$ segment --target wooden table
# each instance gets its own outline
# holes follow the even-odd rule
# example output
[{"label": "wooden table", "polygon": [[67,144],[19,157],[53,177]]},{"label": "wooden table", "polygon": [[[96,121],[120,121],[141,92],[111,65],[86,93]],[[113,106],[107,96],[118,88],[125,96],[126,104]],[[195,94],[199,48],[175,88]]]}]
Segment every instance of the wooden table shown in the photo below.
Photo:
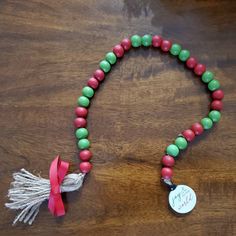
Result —
[{"label": "wooden table", "polygon": [[[0,5],[0,176],[0,235],[59,235],[114,236],[118,235],[167,236],[181,235],[192,236],[229,236],[236,235],[235,173],[236,173],[235,144],[236,130],[235,126],[236,98],[235,89],[236,31],[235,27],[236,15],[236,1],[169,1],[145,0],[141,1],[77,0],[52,1],[34,0],[1,0]],[[42,206],[38,217],[32,227],[20,224],[12,228],[11,223],[16,213],[5,208],[7,191],[12,180],[12,173],[23,167],[44,177],[48,177],[48,170],[51,160],[59,153],[63,159],[73,163],[71,170],[76,169],[77,158],[73,124],[76,102],[82,88],[105,54],[123,38],[136,33],[142,35],[146,33],[159,34],[180,44],[187,49],[211,70],[220,81],[225,92],[223,117],[220,123],[190,144],[188,150],[182,153],[174,169],[174,182],[190,185],[197,193],[198,201],[196,209],[189,216],[177,217],[169,211],[167,201],[168,191],[160,182],[161,157],[167,145],[171,143],[180,132],[207,115],[210,97],[200,79],[182,65],[177,59],[157,50],[145,49],[134,50],[127,54],[123,60],[117,64],[96,93],[89,110],[88,125],[93,154],[93,171],[89,174],[81,191],[64,195],[68,214],[61,219],[56,219],[49,214],[46,203]]]}]

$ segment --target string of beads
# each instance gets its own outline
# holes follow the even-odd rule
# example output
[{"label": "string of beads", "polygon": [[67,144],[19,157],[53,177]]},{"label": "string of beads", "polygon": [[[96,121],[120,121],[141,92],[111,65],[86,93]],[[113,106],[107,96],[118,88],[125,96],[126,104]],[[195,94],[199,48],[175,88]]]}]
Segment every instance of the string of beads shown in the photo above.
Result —
[{"label": "string of beads", "polygon": [[162,162],[163,166],[161,172],[162,179],[172,179],[173,173],[172,167],[174,166],[176,157],[179,155],[180,151],[186,149],[189,143],[193,141],[195,137],[202,134],[206,130],[212,128],[213,124],[218,122],[221,117],[221,111],[223,106],[222,101],[224,94],[220,88],[220,84],[218,80],[214,78],[214,74],[210,71],[206,70],[206,66],[198,62],[196,58],[191,56],[189,50],[182,48],[178,43],[173,43],[169,40],[164,39],[160,36],[156,35],[152,36],[147,34],[141,37],[138,35],[134,35],[130,38],[123,39],[120,43],[113,47],[112,51],[107,53],[99,65],[100,68],[96,70],[91,78],[87,81],[87,85],[82,90],[82,95],[78,99],[78,106],[75,110],[76,118],[74,121],[74,125],[76,129],[75,134],[78,140],[78,148],[80,149],[79,156],[81,162],[79,167],[82,173],[87,173],[91,170],[92,166],[90,161],[92,157],[92,152],[89,150],[90,146],[90,142],[88,138],[89,133],[86,127],[87,123],[86,119],[88,114],[88,108],[91,100],[100,83],[105,80],[105,75],[111,70],[112,66],[116,64],[118,58],[122,58],[126,52],[128,52],[131,48],[146,47],[160,48],[161,51],[168,52],[173,56],[177,56],[180,61],[184,63],[187,68],[193,71],[196,75],[200,77],[203,83],[205,83],[211,93],[212,100],[210,106],[210,111],[207,116],[192,125],[181,133],[165,150],[165,154],[162,158]]}]

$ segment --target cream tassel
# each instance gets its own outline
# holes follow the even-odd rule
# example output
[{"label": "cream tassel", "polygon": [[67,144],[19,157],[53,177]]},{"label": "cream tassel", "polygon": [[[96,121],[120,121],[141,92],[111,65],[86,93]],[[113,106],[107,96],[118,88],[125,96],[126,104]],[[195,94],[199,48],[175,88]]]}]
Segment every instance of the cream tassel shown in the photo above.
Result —
[{"label": "cream tassel", "polygon": [[[49,199],[50,191],[50,180],[32,174],[24,169],[22,169],[18,172],[13,174],[14,182],[12,182],[12,188],[8,192],[8,197],[11,202],[4,205],[9,209],[22,210],[16,217],[13,222],[13,226],[18,222],[22,222],[27,223],[31,225],[36,217],[39,211],[40,206],[42,202]],[[60,185],[61,192],[69,192],[77,190],[82,186],[85,175],[84,173],[75,174],[77,173],[73,173],[65,176],[61,186]]]}]

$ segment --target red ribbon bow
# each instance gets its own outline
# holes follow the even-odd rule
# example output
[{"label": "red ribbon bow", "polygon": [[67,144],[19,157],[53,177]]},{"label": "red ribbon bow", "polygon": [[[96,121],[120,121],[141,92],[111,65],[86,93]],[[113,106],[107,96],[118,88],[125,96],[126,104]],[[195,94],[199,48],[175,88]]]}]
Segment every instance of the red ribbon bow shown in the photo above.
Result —
[{"label": "red ribbon bow", "polygon": [[61,191],[60,186],[67,172],[69,167],[69,163],[60,160],[60,156],[58,155],[52,162],[50,168],[49,174],[50,180],[51,189],[48,203],[48,207],[51,213],[55,216],[61,216],[65,214],[64,204],[63,203],[61,195]]}]

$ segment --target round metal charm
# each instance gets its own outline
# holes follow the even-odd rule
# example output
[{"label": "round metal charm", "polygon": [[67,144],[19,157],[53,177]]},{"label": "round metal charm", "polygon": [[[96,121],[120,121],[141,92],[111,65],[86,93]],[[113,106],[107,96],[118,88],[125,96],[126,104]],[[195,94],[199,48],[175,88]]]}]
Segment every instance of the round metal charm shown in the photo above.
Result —
[{"label": "round metal charm", "polygon": [[196,195],[193,189],[186,185],[177,185],[175,189],[169,192],[169,203],[170,207],[177,213],[182,214],[190,213],[188,212],[192,211],[196,204],[197,199],[196,196]]}]

